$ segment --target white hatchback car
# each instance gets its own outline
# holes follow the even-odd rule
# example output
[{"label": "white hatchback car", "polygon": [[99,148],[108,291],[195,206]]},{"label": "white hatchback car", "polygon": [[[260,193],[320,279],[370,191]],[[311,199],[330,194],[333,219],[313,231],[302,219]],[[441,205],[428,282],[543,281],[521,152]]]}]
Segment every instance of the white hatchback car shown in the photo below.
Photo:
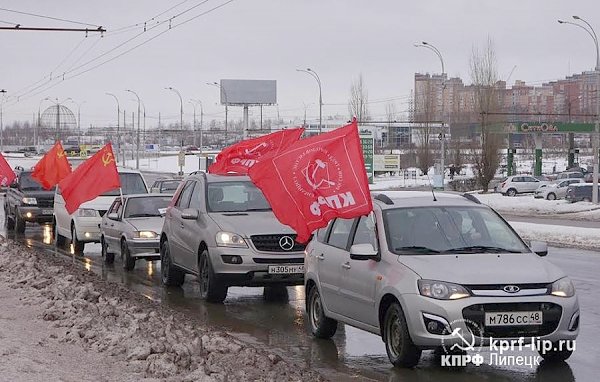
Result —
[{"label": "white hatchback car", "polygon": [[[73,214],[69,214],[66,209],[64,200],[57,186],[54,201],[54,214],[53,218],[54,234],[54,239],[57,246],[61,247],[66,244],[66,240],[68,237],[73,245],[73,249],[76,254],[81,254],[84,250],[85,244],[91,242],[100,243],[101,237],[100,225],[102,218],[113,202],[116,196],[120,196],[119,188],[105,193],[90,201],[83,203]],[[141,172],[135,170],[119,168],[118,170],[122,188],[123,195],[148,193],[148,189]]]},{"label": "white hatchback car", "polygon": [[515,175],[513,176],[509,176],[498,188],[499,192],[507,196],[515,196],[521,193],[532,193],[536,191],[541,185],[550,183],[546,181],[541,181],[532,176],[526,175]]},{"label": "white hatchback car", "polygon": [[558,181],[545,185],[541,185],[534,193],[534,198],[541,198],[549,200],[563,199],[566,195],[568,187],[573,184],[578,183],[583,183],[585,182],[583,178],[577,178],[575,179],[566,179]]}]

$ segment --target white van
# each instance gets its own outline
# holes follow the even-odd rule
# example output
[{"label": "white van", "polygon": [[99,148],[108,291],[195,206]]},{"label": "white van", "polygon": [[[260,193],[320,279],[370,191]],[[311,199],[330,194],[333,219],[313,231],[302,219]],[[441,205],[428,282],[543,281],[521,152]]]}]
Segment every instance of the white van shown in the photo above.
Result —
[{"label": "white van", "polygon": [[[67,238],[70,238],[75,253],[80,254],[84,252],[85,243],[91,242],[100,243],[100,226],[102,218],[116,197],[120,195],[118,188],[105,193],[90,201],[83,203],[73,214],[69,214],[66,209],[64,200],[57,186],[54,201],[54,213],[53,217],[54,235],[54,239],[57,246],[61,247],[65,245]],[[148,189],[141,172],[135,170],[118,168],[122,188],[123,195],[148,193]]]}]

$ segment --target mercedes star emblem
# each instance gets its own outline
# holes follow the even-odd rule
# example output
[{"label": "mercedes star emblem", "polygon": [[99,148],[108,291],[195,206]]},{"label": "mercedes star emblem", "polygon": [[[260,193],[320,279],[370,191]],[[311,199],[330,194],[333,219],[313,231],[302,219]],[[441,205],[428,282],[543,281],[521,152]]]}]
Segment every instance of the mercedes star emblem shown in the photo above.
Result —
[{"label": "mercedes star emblem", "polygon": [[279,245],[283,250],[288,251],[292,250],[294,246],[294,240],[289,236],[282,236],[279,241]]}]

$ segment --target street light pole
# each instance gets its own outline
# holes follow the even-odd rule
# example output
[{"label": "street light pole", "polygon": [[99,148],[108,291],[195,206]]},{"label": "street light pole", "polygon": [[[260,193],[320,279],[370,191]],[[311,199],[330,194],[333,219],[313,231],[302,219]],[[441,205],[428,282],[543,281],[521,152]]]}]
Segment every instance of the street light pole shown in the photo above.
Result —
[{"label": "street light pole", "polygon": [[78,106],[78,145],[81,146],[81,130],[80,113],[81,105],[85,103],[87,101],[83,101],[79,103],[73,100],[70,101]]},{"label": "street light pole", "polygon": [[[183,143],[184,138],[183,129],[183,101],[181,95],[178,90],[172,87],[168,87],[164,89],[170,90],[176,93],[178,96],[180,100],[180,120],[181,140],[180,155],[182,155],[184,142]],[[180,174],[183,175],[183,166],[180,161]]]},{"label": "street light pole", "polygon": [[445,71],[444,61],[441,53],[438,48],[431,44],[425,41],[413,45],[418,48],[421,47],[426,48],[434,52],[438,57],[440,61],[441,65],[442,90],[441,99],[441,143],[440,148],[441,152],[440,159],[441,172],[442,182],[442,189],[444,188],[445,170],[445,139],[444,118],[445,104],[444,95],[446,86],[444,77]]},{"label": "street light pole", "polygon": [[227,143],[228,125],[228,99],[226,90],[218,83],[216,82],[212,82],[214,83],[207,83],[207,85],[212,86],[214,86],[220,89],[220,90],[223,94],[225,99],[225,140]]},{"label": "street light pole", "polygon": [[[115,100],[117,104],[117,161],[121,155],[120,148],[120,144],[121,140],[120,135],[120,105],[118,99],[114,94],[110,93],[106,93],[106,95],[112,96]],[[123,160],[124,162],[124,157]]]},{"label": "street light pole", "polygon": [[596,80],[596,118],[595,129],[592,140],[593,168],[593,172],[592,177],[593,181],[592,192],[592,201],[595,205],[599,203],[598,197],[599,189],[599,147],[600,145],[598,141],[600,137],[600,49],[597,35],[590,23],[578,16],[571,16],[576,20],[583,22],[585,26],[577,23],[561,20],[557,20],[561,24],[567,24],[575,26],[585,30],[592,39],[595,45],[596,53],[596,64],[595,68]]},{"label": "street light pole", "polygon": [[197,131],[196,124],[196,105],[200,105],[200,127],[199,131],[200,137],[200,141],[199,145],[200,147],[200,151],[202,154],[203,138],[203,105],[201,101],[202,100],[198,100],[190,99],[190,103],[194,106],[194,145],[196,145],[196,135],[197,137],[196,129]]},{"label": "street light pole", "polygon": [[138,103],[137,114],[137,122],[136,153],[136,169],[139,169],[139,165],[140,145],[140,110],[141,102],[140,98],[137,93],[133,91],[128,89],[126,91],[131,93],[135,95],[137,99]]},{"label": "street light pole", "polygon": [[306,73],[313,77],[316,81],[318,85],[319,89],[319,134],[323,133],[322,132],[322,108],[323,104],[322,99],[322,86],[320,78],[316,72],[310,68],[305,69],[307,70],[297,69],[296,70],[296,71]]}]

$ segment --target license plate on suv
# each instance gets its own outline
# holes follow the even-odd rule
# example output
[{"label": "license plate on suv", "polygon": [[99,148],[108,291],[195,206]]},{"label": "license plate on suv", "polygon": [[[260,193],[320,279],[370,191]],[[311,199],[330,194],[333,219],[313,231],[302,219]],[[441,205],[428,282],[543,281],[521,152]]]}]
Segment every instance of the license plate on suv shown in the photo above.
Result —
[{"label": "license plate on suv", "polygon": [[514,326],[535,325],[539,325],[543,324],[543,315],[541,311],[527,311],[523,312],[501,312],[485,313],[485,326]]},{"label": "license plate on suv", "polygon": [[44,209],[40,212],[42,212],[42,215],[51,215],[53,214],[53,210],[49,209]]},{"label": "license plate on suv", "polygon": [[299,274],[304,273],[304,267],[303,263],[298,265],[270,265],[268,268],[268,273],[271,274]]}]

